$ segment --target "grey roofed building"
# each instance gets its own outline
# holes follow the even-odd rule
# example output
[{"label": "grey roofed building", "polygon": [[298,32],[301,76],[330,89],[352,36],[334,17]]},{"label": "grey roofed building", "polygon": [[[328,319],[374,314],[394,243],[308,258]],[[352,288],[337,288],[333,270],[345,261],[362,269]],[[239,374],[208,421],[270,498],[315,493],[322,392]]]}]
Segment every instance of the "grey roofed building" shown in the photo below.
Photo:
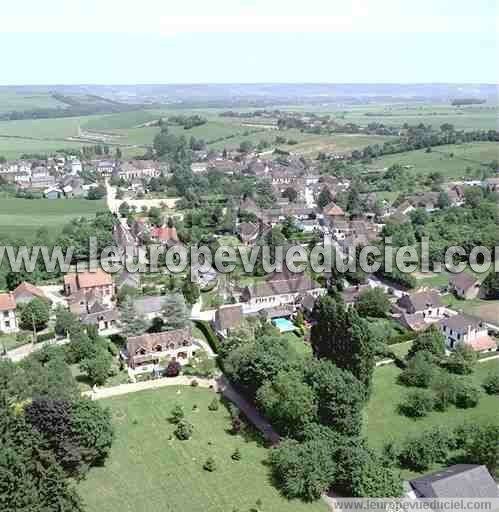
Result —
[{"label": "grey roofed building", "polygon": [[499,493],[497,485],[485,466],[481,465],[463,464],[458,464],[424,476],[416,479],[410,480],[410,484],[418,497],[433,498],[499,498]]},{"label": "grey roofed building", "polygon": [[217,332],[224,334],[228,333],[229,330],[237,328],[241,323],[243,319],[243,315],[242,308],[241,304],[235,304],[233,305],[225,305],[220,307],[215,313],[214,325]]},{"label": "grey roofed building", "polygon": [[123,271],[116,279],[116,285],[119,290],[124,286],[128,286],[136,289],[140,288],[140,284],[141,282],[139,274],[134,274],[127,271]]},{"label": "grey roofed building", "polygon": [[399,306],[405,309],[410,313],[413,313],[425,310],[429,308],[441,307],[442,303],[437,292],[429,290],[431,291],[423,291],[404,295],[396,302]]},{"label": "grey roofed building", "polygon": [[137,313],[145,316],[150,318],[158,315],[161,311],[165,300],[165,296],[151,296],[147,297],[142,297],[134,299],[133,302],[134,307]]}]

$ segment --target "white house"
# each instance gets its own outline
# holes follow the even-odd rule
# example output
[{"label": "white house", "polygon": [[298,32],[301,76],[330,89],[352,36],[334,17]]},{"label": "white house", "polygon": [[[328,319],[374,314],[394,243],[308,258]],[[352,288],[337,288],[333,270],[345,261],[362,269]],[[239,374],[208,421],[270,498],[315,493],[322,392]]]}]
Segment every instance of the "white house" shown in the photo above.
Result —
[{"label": "white house", "polygon": [[496,342],[489,336],[487,327],[483,321],[478,318],[464,314],[456,314],[456,315],[443,319],[439,324],[441,330],[445,338],[447,348],[451,350],[455,348],[460,344],[466,345],[472,348],[476,351],[494,350],[497,346]]},{"label": "white house", "polygon": [[12,333],[18,331],[18,326],[16,314],[16,302],[14,297],[12,293],[0,293],[0,332],[7,333]]}]

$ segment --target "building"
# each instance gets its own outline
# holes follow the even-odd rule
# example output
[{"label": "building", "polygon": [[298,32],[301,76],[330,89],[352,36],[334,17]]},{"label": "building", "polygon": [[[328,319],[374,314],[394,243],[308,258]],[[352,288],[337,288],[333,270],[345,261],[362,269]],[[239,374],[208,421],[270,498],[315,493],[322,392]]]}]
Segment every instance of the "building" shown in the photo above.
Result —
[{"label": "building", "polygon": [[116,166],[115,162],[111,160],[102,160],[95,162],[95,166],[97,173],[104,177],[110,177],[112,174]]},{"label": "building", "polygon": [[440,297],[436,291],[429,290],[406,294],[398,299],[394,308],[395,315],[400,320],[402,324],[414,330],[423,330],[431,324],[439,321],[443,319],[447,310],[440,300]]},{"label": "building", "polygon": [[465,314],[457,314],[441,320],[439,324],[441,330],[445,338],[447,348],[451,350],[455,348],[460,344],[466,345],[476,351],[484,351],[498,348],[497,344],[488,334],[488,330],[486,325],[481,319]]},{"label": "building", "polygon": [[87,313],[80,315],[81,322],[85,325],[92,325],[96,326],[99,333],[109,332],[111,330],[117,330],[118,316],[119,318],[118,311],[114,308],[106,306],[96,301],[92,306],[90,306]]},{"label": "building", "polygon": [[16,304],[22,304],[27,303],[36,298],[43,299],[41,300],[49,301],[48,297],[45,294],[41,289],[36,287],[28,282],[21,282],[15,289],[12,293],[15,299]]},{"label": "building", "polygon": [[246,245],[250,245],[256,242],[260,234],[260,227],[258,224],[249,222],[242,222],[237,227],[237,232],[241,241]]},{"label": "building", "polygon": [[105,304],[109,304],[114,294],[114,286],[111,275],[99,269],[94,272],[85,272],[73,274],[68,274],[64,276],[64,294],[69,297],[83,294],[88,298],[90,295],[97,300]]},{"label": "building", "polygon": [[414,493],[416,498],[464,498],[468,499],[489,498],[499,498],[498,488],[496,483],[485,466],[481,465],[461,464],[457,464],[424,476],[408,481]]},{"label": "building", "polygon": [[119,168],[119,177],[128,181],[136,179],[140,179],[158,177],[161,173],[159,166],[154,160],[132,160],[127,162],[122,163]]},{"label": "building", "polygon": [[151,241],[157,242],[170,247],[179,243],[179,239],[177,233],[176,227],[166,227],[168,226],[157,227],[155,226],[150,229],[150,235]]},{"label": "building", "polygon": [[140,297],[133,300],[133,305],[136,312],[148,320],[151,320],[156,317],[161,316],[163,307],[165,300],[165,296],[148,296],[144,297]]},{"label": "building", "polygon": [[222,306],[215,312],[214,325],[215,331],[220,335],[224,337],[228,335],[233,330],[238,328],[241,324],[243,320],[243,313],[241,304],[235,304],[233,305],[226,305]]},{"label": "building", "polygon": [[321,285],[303,274],[298,273],[294,274],[281,272],[283,273],[275,273],[268,277],[265,281],[259,282],[245,288],[242,293],[241,300],[246,303],[246,309],[256,311],[260,309],[266,309],[282,305],[288,305],[298,306],[302,297],[306,294],[310,294],[312,297],[316,298],[326,293],[326,289],[321,287]]},{"label": "building", "polygon": [[454,293],[457,297],[468,300],[469,299],[473,299],[477,297],[480,290],[480,283],[476,277],[471,274],[467,272],[460,272],[462,273],[454,274],[449,280],[449,290]]},{"label": "building", "polygon": [[115,281],[117,289],[120,289],[125,286],[136,289],[140,289],[141,285],[141,281],[140,274],[136,273],[130,273],[126,271],[122,271]]},{"label": "building", "polygon": [[16,303],[14,295],[11,293],[0,293],[0,332],[7,333],[12,333],[18,331],[18,324],[16,314]]},{"label": "building", "polygon": [[167,366],[170,361],[176,361],[182,364],[187,362],[195,355],[198,348],[193,342],[191,331],[188,329],[179,329],[164,332],[144,334],[144,335],[128,338],[127,343],[127,355],[128,365],[137,372],[149,372],[161,370]]},{"label": "building", "polygon": [[60,198],[63,194],[63,191],[57,187],[55,186],[54,186],[46,188],[43,192],[44,196],[47,199],[51,199],[51,200]]},{"label": "building", "polygon": [[323,208],[323,214],[329,221],[334,222],[340,220],[346,220],[346,214],[343,209],[334,202],[331,202]]}]

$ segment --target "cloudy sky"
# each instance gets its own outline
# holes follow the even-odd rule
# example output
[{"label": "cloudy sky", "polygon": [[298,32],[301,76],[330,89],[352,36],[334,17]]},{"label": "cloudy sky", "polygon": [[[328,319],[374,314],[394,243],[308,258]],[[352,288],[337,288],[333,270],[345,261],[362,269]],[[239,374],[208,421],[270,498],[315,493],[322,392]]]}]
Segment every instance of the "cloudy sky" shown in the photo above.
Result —
[{"label": "cloudy sky", "polygon": [[25,0],[2,3],[0,43],[2,60],[1,84],[104,83],[303,82],[497,82],[499,77],[499,0],[182,0],[71,0]]}]

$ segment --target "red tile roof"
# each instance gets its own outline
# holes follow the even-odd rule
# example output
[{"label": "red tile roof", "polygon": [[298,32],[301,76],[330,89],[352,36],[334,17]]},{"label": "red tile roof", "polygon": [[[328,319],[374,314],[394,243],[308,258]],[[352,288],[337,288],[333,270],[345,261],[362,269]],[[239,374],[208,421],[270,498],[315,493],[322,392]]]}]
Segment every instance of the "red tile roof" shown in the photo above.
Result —
[{"label": "red tile roof", "polygon": [[345,214],[344,210],[335,203],[333,202],[330,203],[324,207],[324,214],[331,216],[344,216]]},{"label": "red tile roof", "polygon": [[490,337],[487,335],[479,337],[473,340],[468,343],[475,351],[481,351],[490,349],[495,348],[497,347],[497,343]]},{"label": "red tile roof", "polygon": [[69,274],[64,276],[64,280],[65,284],[73,283],[76,277],[78,284],[79,289],[91,288],[101,286],[107,286],[112,284],[112,279],[110,275],[102,270],[98,270],[94,272],[87,272],[75,274]]},{"label": "red tile roof", "polygon": [[175,227],[170,228],[168,227],[154,227],[151,232],[152,237],[157,239],[161,241],[178,241],[177,231]]},{"label": "red tile roof", "polygon": [[16,308],[16,304],[14,296],[10,293],[1,293],[0,296],[0,311],[7,311],[12,310]]},{"label": "red tile roof", "polygon": [[47,299],[47,298],[44,292],[30,283],[25,281],[25,282],[20,283],[13,292],[14,296],[16,297],[20,294],[25,292],[40,298],[43,299]]}]

